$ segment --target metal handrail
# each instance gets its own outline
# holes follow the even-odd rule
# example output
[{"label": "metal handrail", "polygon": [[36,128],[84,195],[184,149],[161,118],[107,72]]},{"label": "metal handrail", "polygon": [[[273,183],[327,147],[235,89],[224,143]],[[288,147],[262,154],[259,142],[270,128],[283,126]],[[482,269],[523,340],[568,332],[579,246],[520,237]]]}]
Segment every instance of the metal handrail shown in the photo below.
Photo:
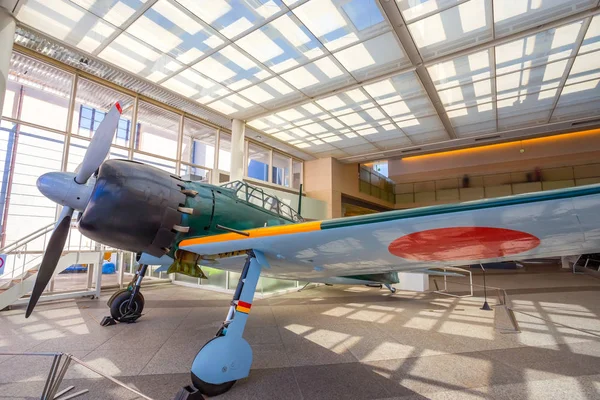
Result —
[{"label": "metal handrail", "polygon": [[17,248],[30,242],[54,229],[55,224],[54,222],[33,232],[0,249],[1,254],[7,253],[11,252],[8,250],[13,247]]}]

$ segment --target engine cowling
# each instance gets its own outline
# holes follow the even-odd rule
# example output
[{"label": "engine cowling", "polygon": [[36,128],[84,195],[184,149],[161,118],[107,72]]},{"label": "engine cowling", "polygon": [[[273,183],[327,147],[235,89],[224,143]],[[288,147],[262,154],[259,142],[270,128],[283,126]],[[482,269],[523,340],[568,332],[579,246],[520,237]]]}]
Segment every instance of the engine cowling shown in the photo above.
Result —
[{"label": "engine cowling", "polygon": [[181,191],[184,187],[183,182],[177,177],[151,166],[128,160],[107,160],[99,169],[97,180],[88,204],[79,222],[79,230],[86,236],[101,243],[124,250],[136,252],[145,252],[157,258],[167,253],[177,233],[173,228],[181,223],[182,215],[178,208],[184,206],[186,197]]}]

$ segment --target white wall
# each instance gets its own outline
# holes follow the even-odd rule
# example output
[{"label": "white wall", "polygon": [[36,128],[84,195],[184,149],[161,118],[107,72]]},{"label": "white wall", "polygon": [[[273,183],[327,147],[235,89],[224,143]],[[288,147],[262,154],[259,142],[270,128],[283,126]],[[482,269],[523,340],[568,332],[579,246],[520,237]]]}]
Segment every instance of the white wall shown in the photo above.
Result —
[{"label": "white wall", "polygon": [[[322,220],[327,218],[327,202],[303,196],[302,203],[301,216],[308,219]],[[298,195],[286,191],[274,189],[273,188],[261,186],[265,193],[275,196],[294,209],[297,209],[298,203]],[[248,180],[247,183],[257,186],[254,182]]]}]

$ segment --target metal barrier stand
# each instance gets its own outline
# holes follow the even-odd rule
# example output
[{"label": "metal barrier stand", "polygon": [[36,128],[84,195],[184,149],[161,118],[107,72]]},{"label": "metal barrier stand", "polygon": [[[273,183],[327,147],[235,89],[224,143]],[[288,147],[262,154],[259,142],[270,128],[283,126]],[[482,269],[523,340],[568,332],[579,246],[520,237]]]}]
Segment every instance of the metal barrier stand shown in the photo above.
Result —
[{"label": "metal barrier stand", "polygon": [[[437,290],[433,292],[436,293],[459,298],[464,297],[473,297],[473,287],[478,287],[490,289],[495,289],[497,292],[498,303],[495,307],[505,310],[510,321],[513,326],[515,332],[521,332],[518,322],[514,314],[512,303],[505,289],[486,285],[487,286],[473,284],[471,275],[470,283],[469,284],[453,281],[447,281],[446,277],[444,277],[444,290]],[[469,295],[456,295],[447,293],[447,282],[459,285],[469,285],[471,292]],[[434,278],[434,283],[438,289],[438,285]]]},{"label": "metal barrier stand", "polygon": [[107,379],[142,398],[149,400],[153,399],[130,387],[118,380],[103,373],[91,366],[71,355],[72,354],[57,352],[58,353],[38,352],[17,353],[5,352],[1,352],[0,355],[11,356],[28,356],[53,357],[53,361],[40,398],[42,400],[67,400],[72,399],[89,392],[87,388],[80,391],[68,394],[75,386],[69,386],[58,393],[58,390],[72,361]]}]

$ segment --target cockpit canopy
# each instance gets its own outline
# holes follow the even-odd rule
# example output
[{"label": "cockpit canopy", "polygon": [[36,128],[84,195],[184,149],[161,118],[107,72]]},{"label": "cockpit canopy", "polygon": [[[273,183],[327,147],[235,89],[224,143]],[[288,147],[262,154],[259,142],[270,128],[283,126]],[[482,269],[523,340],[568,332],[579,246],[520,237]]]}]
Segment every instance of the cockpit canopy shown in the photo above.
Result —
[{"label": "cockpit canopy", "polygon": [[293,222],[302,222],[303,218],[292,208],[276,197],[266,193],[260,188],[253,186],[241,181],[234,181],[221,185],[221,187],[232,190],[238,198],[244,201],[257,206],[274,213],[285,219],[287,219]]}]

